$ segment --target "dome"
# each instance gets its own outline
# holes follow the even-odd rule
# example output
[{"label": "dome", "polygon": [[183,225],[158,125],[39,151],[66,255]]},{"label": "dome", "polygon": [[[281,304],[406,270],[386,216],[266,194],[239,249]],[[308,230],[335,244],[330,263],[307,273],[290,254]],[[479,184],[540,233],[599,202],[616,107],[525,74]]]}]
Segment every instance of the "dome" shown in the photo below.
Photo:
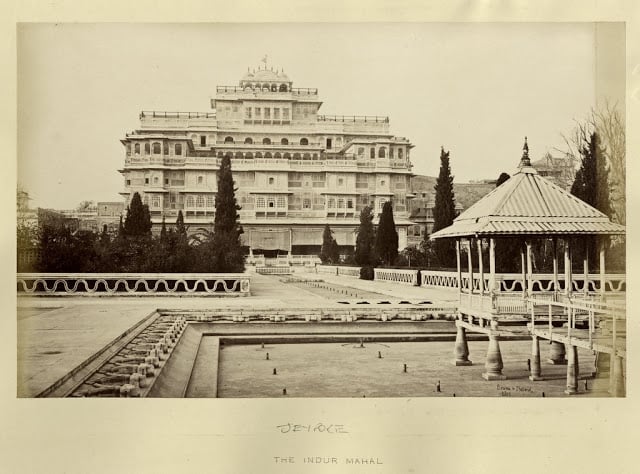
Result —
[{"label": "dome", "polygon": [[281,82],[282,79],[279,77],[277,73],[271,70],[267,69],[261,69],[257,71],[253,76],[253,80],[258,81],[277,82]]},{"label": "dome", "polygon": [[250,81],[254,79],[254,74],[250,71],[248,70],[242,78],[241,81]]},{"label": "dome", "polygon": [[286,74],[282,71],[278,74],[278,76],[279,80],[283,82],[290,82],[290,80]]}]

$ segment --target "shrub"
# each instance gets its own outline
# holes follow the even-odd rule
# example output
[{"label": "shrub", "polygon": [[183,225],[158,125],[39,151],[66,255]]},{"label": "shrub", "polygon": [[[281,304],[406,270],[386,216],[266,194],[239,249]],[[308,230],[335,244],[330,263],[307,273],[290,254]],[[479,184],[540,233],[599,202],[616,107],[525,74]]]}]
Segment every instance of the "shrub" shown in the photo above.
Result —
[{"label": "shrub", "polygon": [[371,266],[362,266],[360,270],[360,279],[367,280],[374,280],[375,273],[374,272],[374,268]]}]

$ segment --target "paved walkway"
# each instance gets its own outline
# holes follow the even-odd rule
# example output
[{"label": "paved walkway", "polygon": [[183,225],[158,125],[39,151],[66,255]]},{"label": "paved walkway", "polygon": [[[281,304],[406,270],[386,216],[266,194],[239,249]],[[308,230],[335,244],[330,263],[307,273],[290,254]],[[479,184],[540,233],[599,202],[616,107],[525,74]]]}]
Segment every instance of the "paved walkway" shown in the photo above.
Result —
[{"label": "paved walkway", "polygon": [[[89,296],[27,297],[21,295],[18,299],[17,318],[18,344],[17,365],[18,369],[17,394],[21,397],[35,396],[149,315],[157,309],[216,309],[223,308],[296,309],[345,307],[336,298],[306,289],[300,285],[283,283],[284,277],[251,274],[252,296],[239,298],[154,296],[148,297],[104,297]],[[455,301],[454,292],[425,289],[390,283],[365,281],[354,278],[296,272],[295,277],[321,279],[334,284],[381,294],[387,299],[410,300]]]}]

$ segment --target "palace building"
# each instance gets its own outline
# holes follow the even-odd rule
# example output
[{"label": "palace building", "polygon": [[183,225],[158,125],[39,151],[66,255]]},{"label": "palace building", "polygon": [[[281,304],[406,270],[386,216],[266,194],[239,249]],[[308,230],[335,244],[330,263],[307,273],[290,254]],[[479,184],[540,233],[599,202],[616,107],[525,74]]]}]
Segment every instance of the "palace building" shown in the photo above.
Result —
[{"label": "palace building", "polygon": [[175,222],[179,210],[183,211],[185,222],[191,234],[212,230],[215,211],[216,173],[224,155],[231,158],[240,218],[244,230],[243,241],[251,255],[317,255],[320,251],[324,225],[329,223],[343,255],[353,252],[360,211],[367,205],[372,206],[379,217],[384,201],[393,201],[400,249],[406,247],[409,209],[411,168],[409,140],[389,133],[389,117],[319,115],[321,102],[317,88],[294,88],[287,74],[265,67],[244,74],[237,86],[218,86],[209,113],[141,111],[139,129],[127,134],[122,141],[126,149],[125,166],[119,171],[124,175],[125,206],[136,191],[149,207],[154,227],[158,229],[164,216],[168,224]]}]

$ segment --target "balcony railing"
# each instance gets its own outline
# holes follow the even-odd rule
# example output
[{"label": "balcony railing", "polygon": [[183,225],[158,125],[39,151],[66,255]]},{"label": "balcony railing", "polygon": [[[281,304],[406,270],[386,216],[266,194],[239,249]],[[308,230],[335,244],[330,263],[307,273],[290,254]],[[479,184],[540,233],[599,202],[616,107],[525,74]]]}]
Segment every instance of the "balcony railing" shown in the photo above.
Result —
[{"label": "balcony railing", "polygon": [[389,123],[389,116],[356,116],[334,115],[317,115],[318,121],[343,122],[352,122],[375,123]]},{"label": "balcony railing", "polygon": [[142,111],[140,114],[140,119],[151,117],[149,118],[216,118],[216,113],[198,112],[179,112],[157,111]]}]

